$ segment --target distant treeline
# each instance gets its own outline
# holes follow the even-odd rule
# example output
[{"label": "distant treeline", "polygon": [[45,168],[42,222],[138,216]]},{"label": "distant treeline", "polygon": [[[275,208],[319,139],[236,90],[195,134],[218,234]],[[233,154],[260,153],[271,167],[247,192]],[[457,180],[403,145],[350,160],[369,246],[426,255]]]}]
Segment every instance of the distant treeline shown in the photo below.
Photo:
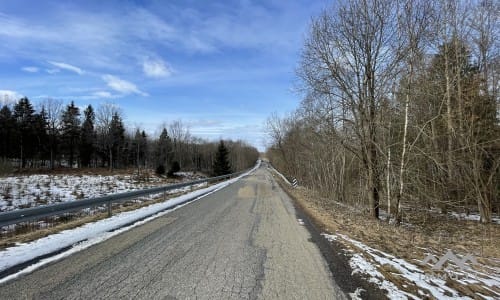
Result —
[{"label": "distant treeline", "polygon": [[[18,169],[33,168],[83,167],[87,168],[102,167],[111,169],[132,167],[140,169],[148,168],[160,171],[181,170],[201,171],[212,174],[216,156],[220,142],[210,142],[190,135],[189,130],[181,121],[175,121],[164,127],[159,136],[155,137],[150,136],[142,129],[128,130],[124,124],[120,108],[112,104],[103,104],[96,109],[89,104],[83,112],[72,102],[66,105],[58,100],[48,99],[40,103],[40,108],[36,110],[28,98],[22,98],[12,105],[4,105],[0,110],[0,159]],[[241,141],[224,141],[224,145],[230,154],[227,155],[232,171],[243,170],[253,165],[258,158],[259,153],[255,148]]]}]

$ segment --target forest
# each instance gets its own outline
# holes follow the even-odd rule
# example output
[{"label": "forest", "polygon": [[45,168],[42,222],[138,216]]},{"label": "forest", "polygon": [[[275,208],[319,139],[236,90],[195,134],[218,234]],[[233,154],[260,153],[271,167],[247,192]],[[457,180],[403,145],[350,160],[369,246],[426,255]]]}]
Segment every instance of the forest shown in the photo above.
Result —
[{"label": "forest", "polygon": [[297,67],[297,88],[303,100],[295,111],[285,116],[274,114],[268,118],[267,126],[271,142],[266,155],[276,168],[287,176],[297,178],[300,184],[316,191],[334,201],[358,207],[374,218],[379,218],[380,210],[384,209],[398,225],[412,210],[447,212],[478,212],[483,223],[491,223],[492,213],[500,213],[500,102],[498,93],[500,73],[499,17],[500,3],[496,1],[369,0],[339,1],[312,20]]},{"label": "forest", "polygon": [[0,109],[0,167],[3,173],[28,169],[85,168],[98,168],[117,169],[134,168],[138,170],[153,170],[160,175],[181,171],[200,171],[213,176],[221,170],[213,170],[221,145],[228,163],[223,171],[227,173],[244,170],[254,165],[259,155],[258,150],[242,141],[208,141],[191,135],[188,127],[179,120],[171,122],[168,126],[164,125],[158,137],[149,136],[145,131],[138,128],[127,128],[124,123],[122,110],[116,105],[106,103],[95,108],[89,104],[83,111],[72,102],[65,105],[62,101],[49,98],[38,103],[39,108],[35,109],[29,99],[25,97],[10,105],[6,104]]}]

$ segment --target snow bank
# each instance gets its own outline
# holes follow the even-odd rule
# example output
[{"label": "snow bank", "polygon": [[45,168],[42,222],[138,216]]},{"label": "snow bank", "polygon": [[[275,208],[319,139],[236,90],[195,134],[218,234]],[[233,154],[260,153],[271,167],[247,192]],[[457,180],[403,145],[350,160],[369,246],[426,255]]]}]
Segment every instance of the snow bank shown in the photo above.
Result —
[{"label": "snow bank", "polygon": [[[438,299],[471,299],[468,297],[462,296],[455,290],[447,286],[445,280],[424,272],[421,267],[379,250],[370,247],[345,235],[339,234],[335,235],[331,235],[323,233],[322,235],[329,241],[337,240],[341,238],[361,250],[364,255],[357,253],[353,253],[349,262],[354,273],[362,273],[369,276],[369,281],[375,283],[388,292],[389,299],[417,299],[431,297]],[[481,272],[475,269],[469,268],[467,272],[453,268],[446,270],[451,273],[459,284],[465,285],[470,284],[477,284],[494,293],[495,286],[500,286],[500,277],[498,273],[492,275]],[[408,282],[416,285],[418,289],[418,295],[410,294],[402,290],[385,278],[379,270],[383,266],[387,266],[391,269],[397,272],[392,274],[397,277],[401,277]],[[487,299],[486,295],[480,295]],[[500,293],[496,296],[500,297]]]}]

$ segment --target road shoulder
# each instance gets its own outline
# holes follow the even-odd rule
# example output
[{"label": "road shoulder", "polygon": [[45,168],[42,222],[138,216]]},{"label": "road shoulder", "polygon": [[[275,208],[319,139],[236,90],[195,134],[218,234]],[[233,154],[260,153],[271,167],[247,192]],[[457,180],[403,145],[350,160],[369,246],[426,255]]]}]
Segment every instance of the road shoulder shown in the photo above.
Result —
[{"label": "road shoulder", "polygon": [[308,212],[289,190],[289,187],[284,184],[281,180],[276,180],[282,189],[293,202],[296,211],[297,219],[301,219],[304,225],[311,235],[311,242],[315,243],[326,261],[331,272],[334,280],[346,295],[355,294],[361,299],[388,299],[385,293],[376,285],[370,282],[353,271],[349,264],[348,250],[342,243],[335,241],[329,241],[320,234],[326,231],[318,218]]}]

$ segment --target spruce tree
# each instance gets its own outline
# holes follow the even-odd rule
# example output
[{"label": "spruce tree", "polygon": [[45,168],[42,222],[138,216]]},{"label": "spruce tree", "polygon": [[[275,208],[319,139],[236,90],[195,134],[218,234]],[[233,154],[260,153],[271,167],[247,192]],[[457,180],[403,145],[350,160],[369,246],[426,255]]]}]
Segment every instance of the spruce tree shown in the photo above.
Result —
[{"label": "spruce tree", "polygon": [[135,162],[139,175],[141,166],[146,167],[146,163],[148,148],[148,143],[147,136],[144,130],[141,131],[137,128],[134,138],[132,142],[132,146],[130,150],[131,158],[131,162]]},{"label": "spruce tree", "polygon": [[17,134],[19,138],[19,144],[18,153],[21,160],[21,168],[24,168],[26,165],[26,160],[28,157],[32,157],[34,151],[33,147],[34,133],[34,109],[28,98],[24,97],[18,101],[14,107],[14,111],[13,116],[15,120]]},{"label": "spruce tree", "polygon": [[37,155],[37,158],[41,160],[44,164],[44,158],[47,157],[47,151],[48,129],[48,118],[47,113],[44,107],[42,105],[41,111],[33,116],[33,124],[34,142],[33,140],[34,146],[34,150]]},{"label": "spruce tree", "polygon": [[110,164],[111,168],[118,167],[120,166],[120,161],[121,163],[124,157],[120,156],[125,142],[125,128],[122,119],[119,114],[115,112],[112,117],[110,125],[110,132],[109,132],[111,144],[110,154],[111,154],[110,160]]},{"label": "spruce tree", "polygon": [[15,144],[15,139],[14,141],[15,134],[14,130],[15,128],[15,119],[13,118],[11,109],[5,104],[0,111],[0,158],[5,158],[12,157],[13,153],[13,148]]},{"label": "spruce tree", "polygon": [[228,150],[224,144],[225,143],[221,140],[218,147],[213,167],[213,171],[215,176],[219,176],[229,174],[231,173],[231,167],[228,158],[229,151]]},{"label": "spruce tree", "polygon": [[165,127],[159,137],[159,139],[157,143],[155,154],[156,164],[157,167],[163,167],[164,170],[166,166],[170,166],[172,162],[172,156],[173,158],[172,152],[173,148],[172,147],[172,141],[168,134],[167,130]]},{"label": "spruce tree", "polygon": [[79,141],[81,128],[80,127],[80,122],[79,115],[80,117],[79,107],[75,106],[74,102],[71,102],[63,113],[62,116],[62,136],[68,157],[69,167],[73,167],[76,155],[78,143]]},{"label": "spruce tree", "polygon": [[84,110],[84,120],[82,126],[81,136],[80,141],[80,153],[81,163],[83,167],[90,167],[92,158],[95,150],[95,143],[96,135],[94,127],[95,119],[95,114],[92,106],[90,105]]}]

